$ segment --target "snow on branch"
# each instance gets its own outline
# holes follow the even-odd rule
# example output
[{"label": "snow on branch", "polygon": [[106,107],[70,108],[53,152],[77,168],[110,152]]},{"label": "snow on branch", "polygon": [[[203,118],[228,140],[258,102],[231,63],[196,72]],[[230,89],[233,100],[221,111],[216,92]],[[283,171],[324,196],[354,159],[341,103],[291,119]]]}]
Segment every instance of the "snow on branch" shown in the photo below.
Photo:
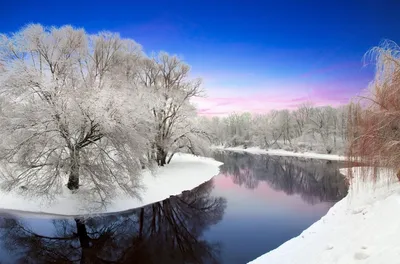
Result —
[{"label": "snow on branch", "polygon": [[51,197],[60,192],[65,182],[70,190],[76,190],[83,185],[90,195],[103,202],[117,194],[121,190],[133,196],[139,196],[141,171],[143,167],[150,167],[155,160],[162,166],[178,151],[189,151],[196,154],[204,154],[208,148],[207,135],[196,127],[196,111],[189,101],[192,97],[202,95],[201,80],[188,78],[190,67],[176,56],[161,52],[158,56],[148,57],[143,53],[140,45],[130,39],[122,39],[117,33],[103,32],[92,35],[71,26],[45,28],[37,24],[32,24],[13,34],[0,34],[0,133],[0,154],[2,186],[5,190],[22,189],[25,194]]}]

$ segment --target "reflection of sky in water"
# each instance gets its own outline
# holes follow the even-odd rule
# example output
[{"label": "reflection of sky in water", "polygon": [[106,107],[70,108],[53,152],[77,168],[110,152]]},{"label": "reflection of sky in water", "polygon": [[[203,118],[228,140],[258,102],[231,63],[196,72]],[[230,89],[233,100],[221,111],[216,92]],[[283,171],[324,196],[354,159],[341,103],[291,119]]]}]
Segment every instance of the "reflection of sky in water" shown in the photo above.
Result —
[{"label": "reflection of sky in water", "polygon": [[[322,202],[317,199],[313,204],[304,200],[300,194],[296,193],[289,195],[283,191],[273,189],[267,181],[258,181],[256,188],[252,189],[246,188],[244,183],[240,186],[234,182],[235,176],[229,173],[223,173],[214,178],[215,188],[212,194],[227,198],[227,207],[222,221],[216,225],[212,226],[204,233],[204,237],[208,240],[213,241],[220,241],[223,246],[221,257],[224,263],[244,263],[279,246],[288,240],[296,236],[327,213],[333,202]],[[320,170],[313,168],[313,164],[316,167],[325,165],[316,161],[309,163],[305,166],[306,170],[320,172]],[[270,176],[260,175],[260,171],[254,170],[252,176],[260,179],[265,179]],[[244,169],[239,169],[235,171],[239,173]],[[337,175],[322,175],[333,177]],[[236,181],[240,176],[236,175]],[[228,162],[225,166],[230,167]],[[330,174],[326,170],[325,173]]]},{"label": "reflection of sky in water", "polygon": [[[55,228],[53,224],[53,220],[48,218],[34,217],[27,216],[27,217],[20,220],[20,221],[25,227],[34,232],[38,235],[44,236],[48,236],[50,237],[55,235]],[[17,252],[9,252],[6,248],[3,240],[0,240],[0,263],[12,263],[16,262],[18,258],[14,255]],[[0,237],[4,234],[0,227]]]},{"label": "reflection of sky in water", "polygon": [[[299,195],[287,195],[281,191],[275,191],[265,182],[260,183],[257,188],[252,190],[241,187],[233,183],[232,179],[223,175],[219,175],[214,181],[216,186],[213,192],[214,195],[225,197],[228,201],[223,220],[215,226],[211,226],[205,233],[204,236],[207,240],[220,241],[223,245],[222,256],[224,263],[244,263],[254,258],[248,259],[248,256],[258,256],[272,249],[277,247],[289,239],[298,235],[314,222],[320,219],[328,211],[332,204],[328,202],[324,202],[313,205],[308,204],[301,199]],[[231,254],[228,252],[239,252],[236,254]]]},{"label": "reflection of sky in water", "polygon": [[[25,225],[30,227],[38,233],[38,234],[50,236],[54,233],[54,229],[52,224],[52,220],[50,219],[34,218],[30,218],[28,217],[23,220],[21,220]],[[9,252],[3,240],[0,240],[0,263],[13,263],[16,261],[17,257],[12,255],[16,253],[14,252]],[[1,219],[0,232],[0,237],[4,236],[3,227],[4,223],[4,219]],[[1,215],[1,217],[6,217],[6,215]]]}]

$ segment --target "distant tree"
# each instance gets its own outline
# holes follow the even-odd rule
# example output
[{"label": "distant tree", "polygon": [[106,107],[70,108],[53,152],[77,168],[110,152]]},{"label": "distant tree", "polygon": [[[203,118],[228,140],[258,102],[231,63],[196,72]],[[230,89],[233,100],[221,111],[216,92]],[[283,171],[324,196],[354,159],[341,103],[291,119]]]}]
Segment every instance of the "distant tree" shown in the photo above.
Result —
[{"label": "distant tree", "polygon": [[291,111],[287,110],[273,110],[268,113],[262,114],[238,113],[233,113],[226,117],[215,117],[209,122],[202,122],[203,129],[213,135],[212,140],[214,144],[230,146],[244,146],[253,145],[265,148],[281,148],[294,151],[302,150],[329,153],[335,152],[341,154],[344,150],[344,146],[347,135],[347,124],[348,106],[342,106],[335,108],[329,106],[315,107],[310,103],[301,104],[296,110]]},{"label": "distant tree", "polygon": [[349,136],[350,142],[348,156],[354,161],[359,161],[372,166],[382,166],[397,169],[399,169],[400,157],[400,47],[392,41],[385,41],[379,46],[374,48],[366,54],[366,58],[371,58],[376,64],[375,78],[370,85],[369,94],[356,103],[351,106],[349,117]]},{"label": "distant tree", "polygon": [[203,116],[199,116],[198,119],[198,123],[201,128],[208,133],[210,139],[214,144],[219,145],[223,144],[225,141],[225,134],[227,132],[223,130],[223,126],[220,122],[221,120],[220,118],[216,116],[212,117],[213,118]]},{"label": "distant tree", "polygon": [[298,137],[302,135],[306,132],[306,126],[309,121],[312,109],[312,104],[309,102],[301,105],[294,111],[293,112],[293,117],[296,123],[295,127],[296,129],[296,133]]},{"label": "distant tree", "polygon": [[58,191],[67,178],[69,190],[77,190],[81,182],[85,182],[92,192],[99,196],[102,201],[114,194],[116,185],[131,195],[136,195],[140,169],[145,160],[146,147],[152,135],[152,123],[147,110],[141,102],[146,100],[147,92],[137,85],[138,61],[143,57],[140,46],[133,41],[122,39],[116,34],[104,32],[94,35],[87,35],[84,30],[66,26],[59,28],[44,28],[40,25],[31,25],[12,35],[0,35],[0,64],[2,65],[0,75],[0,134],[1,138],[0,155],[2,165],[1,176],[5,179],[3,187],[9,190],[16,186],[26,186],[28,190],[40,195],[50,195]]},{"label": "distant tree", "polygon": [[292,140],[293,136],[291,130],[292,132],[292,117],[289,111],[290,110],[282,110],[277,112],[276,122],[279,124],[280,136],[283,140],[284,144],[288,143],[290,145],[292,144]]},{"label": "distant tree", "polygon": [[278,115],[278,111],[272,111],[268,114],[256,115],[253,120],[253,138],[258,145],[267,148],[271,148],[275,146],[280,147],[279,142],[277,142],[281,139],[284,132],[284,127],[280,125],[277,119]]},{"label": "distant tree", "polygon": [[153,117],[156,134],[152,142],[150,157],[157,161],[158,165],[163,166],[168,163],[176,152],[185,151],[198,155],[205,154],[209,146],[208,134],[199,126],[195,116],[197,116],[195,107],[190,102],[191,98],[202,95],[201,83],[201,79],[189,79],[190,67],[176,56],[171,56],[166,53],[162,52],[156,56],[143,60],[143,66],[140,78],[142,84],[147,87],[149,91],[156,95],[156,101],[149,105],[149,110]]},{"label": "distant tree", "polygon": [[312,133],[318,135],[327,153],[330,154],[333,150],[335,146],[335,142],[336,138],[335,130],[337,125],[337,118],[335,115],[335,109],[329,106],[325,106],[327,107],[322,107],[313,109],[312,115],[310,117],[311,122],[310,126]]},{"label": "distant tree", "polygon": [[350,106],[352,104],[347,104],[349,105],[346,105],[339,107],[337,116],[338,118],[338,130],[342,141],[347,141],[347,132],[348,118]]}]

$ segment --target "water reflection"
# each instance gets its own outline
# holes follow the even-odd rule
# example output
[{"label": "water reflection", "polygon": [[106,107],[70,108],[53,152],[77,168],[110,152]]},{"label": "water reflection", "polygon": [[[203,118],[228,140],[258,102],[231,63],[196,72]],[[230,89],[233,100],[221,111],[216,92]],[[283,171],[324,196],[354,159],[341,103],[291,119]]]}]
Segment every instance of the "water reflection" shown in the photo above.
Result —
[{"label": "water reflection", "polygon": [[347,193],[348,186],[344,178],[340,174],[338,169],[340,165],[338,162],[312,159],[301,159],[293,157],[286,157],[262,155],[254,155],[238,153],[225,153],[217,152],[214,157],[225,164],[221,166],[221,173],[233,178],[234,183],[249,189],[256,189],[260,182],[265,182],[274,189],[278,191],[282,191],[289,195],[297,194],[301,196],[303,200],[310,204],[315,204],[319,202],[334,202],[339,200],[344,197]]},{"label": "water reflection", "polygon": [[0,217],[0,244],[0,263],[177,263],[245,263],[277,247],[301,232],[324,215],[335,202],[343,197],[347,191],[347,184],[338,171],[340,164],[336,162],[283,157],[234,153],[216,153],[215,158],[225,163],[221,168],[221,173],[211,182],[206,183],[191,191],[142,208],[119,214],[83,219],[50,219],[22,217]]},{"label": "water reflection", "polygon": [[220,248],[219,243],[211,243],[201,238],[203,233],[209,226],[217,223],[222,219],[226,206],[226,200],[221,197],[214,197],[210,194],[213,187],[212,180],[189,192],[185,192],[180,197],[175,197],[123,214],[83,219],[58,219],[42,223],[42,228],[33,228],[27,219],[11,218],[2,218],[2,238],[4,246],[17,258],[19,263],[120,263],[218,263]]}]

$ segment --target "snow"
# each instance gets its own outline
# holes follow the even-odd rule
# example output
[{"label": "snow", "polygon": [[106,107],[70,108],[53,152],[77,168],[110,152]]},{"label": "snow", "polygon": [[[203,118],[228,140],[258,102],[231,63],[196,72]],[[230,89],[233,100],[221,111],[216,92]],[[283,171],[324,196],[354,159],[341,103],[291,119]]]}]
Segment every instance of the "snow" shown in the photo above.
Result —
[{"label": "snow", "polygon": [[[400,245],[398,241],[400,234],[400,226],[398,222],[400,215],[400,185],[397,179],[388,176],[394,176],[394,172],[387,170],[379,170],[380,177],[375,184],[371,181],[361,181],[359,176],[372,171],[368,169],[354,168],[355,176],[351,183],[348,195],[329,210],[327,214],[298,236],[288,241],[276,249],[265,254],[249,263],[256,264],[263,263],[274,264],[285,263],[312,264],[323,263],[328,264],[333,263],[337,264],[368,263],[400,263]],[[347,169],[343,169],[342,173],[347,173]]]},{"label": "snow", "polygon": [[314,159],[335,160],[343,160],[347,159],[343,156],[332,154],[323,154],[311,152],[296,152],[288,151],[281,149],[267,149],[269,150],[262,149],[258,147],[251,147],[244,149],[246,148],[240,147],[230,147],[226,148],[221,146],[213,146],[212,148],[215,150],[240,152],[244,152],[252,154],[264,154],[278,156],[284,156],[301,157]]},{"label": "snow", "polygon": [[210,158],[199,157],[188,154],[176,154],[169,164],[164,167],[159,167],[156,172],[144,171],[142,181],[144,189],[141,193],[141,200],[125,195],[120,196],[109,202],[106,207],[102,207],[89,201],[85,200],[85,197],[79,193],[72,194],[67,188],[50,203],[35,199],[30,199],[12,192],[7,193],[0,190],[0,208],[8,210],[17,213],[22,211],[48,214],[67,215],[78,215],[107,213],[123,211],[139,207],[166,199],[172,195],[177,195],[186,190],[190,190],[209,180],[219,173],[219,166],[223,164]]}]

